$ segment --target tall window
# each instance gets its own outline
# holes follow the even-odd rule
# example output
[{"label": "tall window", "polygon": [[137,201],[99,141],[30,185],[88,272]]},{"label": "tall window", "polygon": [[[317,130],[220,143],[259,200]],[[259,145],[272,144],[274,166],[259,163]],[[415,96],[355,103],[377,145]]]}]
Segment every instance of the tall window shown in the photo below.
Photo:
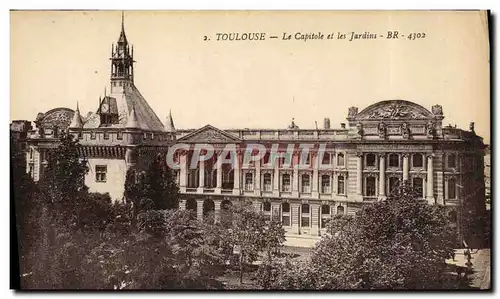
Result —
[{"label": "tall window", "polygon": [[197,188],[198,186],[198,182],[199,178],[198,171],[194,169],[190,170],[189,169],[188,176],[188,188]]},{"label": "tall window", "polygon": [[452,178],[448,180],[448,199],[456,199],[456,180],[453,178]]},{"label": "tall window", "polygon": [[324,193],[329,193],[331,192],[330,183],[330,175],[322,175],[321,178],[321,192]]},{"label": "tall window", "polygon": [[106,182],[107,176],[107,166],[105,165],[96,165],[95,168],[95,181],[98,182]]},{"label": "tall window", "polygon": [[269,163],[270,156],[270,152],[266,150],[266,152],[262,159],[262,165],[265,165]]},{"label": "tall window", "polygon": [[289,203],[284,203],[280,206],[282,206],[282,225],[285,226],[290,226],[290,207]]},{"label": "tall window", "polygon": [[309,205],[307,204],[302,204],[301,209],[301,227],[309,227],[310,225],[310,214]]},{"label": "tall window", "polygon": [[337,214],[344,214],[345,212],[345,210],[343,206],[337,206]]},{"label": "tall window", "polygon": [[376,196],[376,181],[375,177],[366,177],[366,183],[365,192],[366,196]]},{"label": "tall window", "polygon": [[376,158],[375,154],[371,153],[368,153],[366,156],[366,166],[369,167],[375,167],[376,165]]},{"label": "tall window", "polygon": [[421,178],[415,177],[417,178],[413,178],[413,187],[416,192],[418,197],[421,198],[423,197],[423,179]]},{"label": "tall window", "polygon": [[337,158],[337,166],[345,166],[345,157],[343,153],[338,153]]},{"label": "tall window", "polygon": [[269,202],[264,202],[263,207],[263,211],[264,215],[268,216],[269,218],[271,214],[271,203]]},{"label": "tall window", "polygon": [[345,180],[344,176],[338,176],[337,189],[337,194],[345,194]]},{"label": "tall window", "polygon": [[117,140],[122,140],[123,138],[123,132],[122,131],[118,131],[117,134]]},{"label": "tall window", "polygon": [[328,221],[330,217],[330,206],[328,205],[322,205],[321,208],[321,228],[325,228]]},{"label": "tall window", "polygon": [[265,173],[263,177],[263,191],[272,191],[272,181],[271,174],[269,173]]},{"label": "tall window", "polygon": [[412,163],[413,167],[418,168],[423,167],[423,155],[421,154],[414,154],[412,159]]},{"label": "tall window", "polygon": [[399,186],[399,178],[395,177],[390,177],[389,180],[389,193],[393,192],[393,190]]},{"label": "tall window", "polygon": [[324,152],[322,160],[322,164],[324,165],[328,165],[331,164],[331,157],[330,153],[326,152]]},{"label": "tall window", "polygon": [[245,173],[245,191],[252,191],[253,189],[253,173],[247,172],[249,173]]},{"label": "tall window", "polygon": [[282,177],[282,191],[285,192],[289,192],[291,191],[290,184],[291,184],[290,179],[290,174],[283,174]]},{"label": "tall window", "polygon": [[399,158],[398,154],[390,154],[389,157],[389,167],[399,167]]},{"label": "tall window", "polygon": [[449,154],[447,157],[447,164],[448,168],[455,168],[456,166],[456,155],[454,154]]},{"label": "tall window", "polygon": [[302,189],[301,192],[308,193],[306,192],[310,192],[310,175],[308,174],[303,174],[301,177],[302,186],[301,189]]}]

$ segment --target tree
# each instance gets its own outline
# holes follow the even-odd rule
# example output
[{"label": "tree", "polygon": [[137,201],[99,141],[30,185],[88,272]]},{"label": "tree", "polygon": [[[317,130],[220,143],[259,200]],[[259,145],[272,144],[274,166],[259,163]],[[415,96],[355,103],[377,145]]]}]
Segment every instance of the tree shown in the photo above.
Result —
[{"label": "tree", "polygon": [[227,236],[232,248],[239,248],[239,272],[240,284],[243,283],[243,275],[245,266],[250,265],[257,259],[260,252],[267,250],[269,255],[277,251],[282,245],[284,241],[284,231],[278,223],[269,220],[261,213],[256,212],[251,203],[252,202],[243,201],[235,204],[230,207],[230,211],[232,214],[232,222],[230,227],[227,231]]},{"label": "tree", "polygon": [[417,199],[415,192],[404,183],[387,200],[363,207],[354,217],[341,215],[334,216],[328,225],[328,232],[317,245],[309,261],[301,263],[284,262],[279,265],[268,263],[262,267],[262,273],[267,273],[267,281],[261,280],[261,287],[269,289],[333,289],[337,290],[358,289],[436,289],[443,288],[444,273],[446,269],[445,259],[451,258],[453,251],[454,231],[445,215],[443,207],[430,205]]}]

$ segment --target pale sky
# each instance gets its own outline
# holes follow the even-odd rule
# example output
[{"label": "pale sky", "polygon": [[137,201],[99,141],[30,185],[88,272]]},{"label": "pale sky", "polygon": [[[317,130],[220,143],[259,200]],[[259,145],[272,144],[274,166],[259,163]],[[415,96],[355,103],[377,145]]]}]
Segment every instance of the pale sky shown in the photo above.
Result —
[{"label": "pale sky", "polygon": [[[396,99],[412,101],[430,109],[433,104],[442,104],[445,117],[443,124],[457,124],[459,128],[468,129],[470,121],[475,121],[477,133],[489,143],[490,120],[488,32],[485,14],[478,12],[272,12],[179,12],[125,11],[126,38],[134,45],[135,71],[135,84],[163,122],[171,108],[176,128],[198,128],[208,124],[221,128],[286,128],[293,116],[300,128],[322,127],[324,117],[329,117],[333,128],[346,121],[348,107],[357,106],[360,110],[377,101]],[[118,40],[121,23],[121,11],[11,12],[11,119],[34,119],[38,113],[57,107],[75,108],[78,100],[82,115],[97,109],[98,99],[109,87],[111,44]],[[217,32],[266,32],[266,41],[215,42]],[[350,35],[350,31],[383,34],[384,38],[351,41],[343,40],[326,40],[326,34],[341,32]],[[325,40],[281,40],[284,32],[293,34],[297,33],[324,32]],[[397,30],[406,37],[396,40],[386,40],[387,30]],[[425,39],[409,40],[405,38],[412,33],[425,33]],[[212,40],[203,41],[205,34]],[[268,39],[275,34],[279,39]]]}]

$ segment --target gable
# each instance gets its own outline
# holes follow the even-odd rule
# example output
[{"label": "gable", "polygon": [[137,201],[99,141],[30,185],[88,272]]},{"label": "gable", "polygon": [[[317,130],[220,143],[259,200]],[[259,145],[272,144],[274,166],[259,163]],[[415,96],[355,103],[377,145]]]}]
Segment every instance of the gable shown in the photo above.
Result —
[{"label": "gable", "polygon": [[226,143],[239,142],[242,140],[238,137],[216,128],[210,125],[207,125],[203,127],[182,137],[176,140],[179,142],[198,143]]},{"label": "gable", "polygon": [[357,115],[356,119],[376,120],[389,119],[393,120],[404,119],[427,119],[435,117],[430,111],[419,105],[408,101],[400,100],[395,100],[393,101],[385,101],[377,103],[366,108]]}]

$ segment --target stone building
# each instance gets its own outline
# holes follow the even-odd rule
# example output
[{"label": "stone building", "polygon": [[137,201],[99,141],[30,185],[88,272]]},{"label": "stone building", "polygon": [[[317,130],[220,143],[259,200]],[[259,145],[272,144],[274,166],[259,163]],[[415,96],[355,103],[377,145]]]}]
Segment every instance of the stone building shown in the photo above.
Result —
[{"label": "stone building", "polygon": [[[360,110],[356,106],[347,110],[347,123],[342,123],[339,128],[330,128],[330,119],[325,119],[323,128],[301,129],[294,123],[283,129],[219,129],[209,125],[196,129],[176,129],[170,113],[164,126],[134,84],[134,67],[133,48],[128,42],[122,21],[122,27],[117,44],[112,47],[111,57],[110,92],[99,99],[97,110],[82,118],[79,109],[56,108],[38,116],[36,122],[37,128],[29,136],[27,152],[27,166],[36,181],[42,175],[47,153],[56,145],[58,132],[66,130],[78,137],[82,146],[82,155],[88,161],[90,170],[84,181],[91,192],[108,192],[114,200],[122,200],[126,172],[128,168],[142,169],[158,154],[165,154],[173,144],[208,144],[217,149],[214,158],[196,164],[196,168],[189,169],[193,155],[193,150],[180,150],[173,153],[179,166],[175,173],[181,192],[181,208],[195,210],[200,218],[214,211],[216,217],[233,202],[244,199],[252,201],[256,209],[268,215],[281,220],[289,236],[316,237],[324,233],[326,220],[335,214],[355,214],[362,206],[385,198],[401,181],[406,181],[416,189],[420,198],[431,204],[443,205],[449,208],[449,216],[457,222],[460,217],[460,207],[469,202],[484,208],[484,145],[481,137],[475,135],[473,123],[468,131],[449,126],[443,126],[444,111],[440,105],[433,105],[430,110],[415,103],[402,100],[394,100],[379,102]],[[277,144],[281,153],[293,147],[291,156],[278,157],[277,162],[270,165],[269,160],[277,158],[266,153],[261,161],[243,166],[243,154],[249,144],[260,144],[269,149]],[[221,162],[222,148],[232,145],[236,150],[232,167]],[[303,162],[310,167],[298,168],[301,144],[313,145]],[[291,166],[284,162],[289,159]]]}]

